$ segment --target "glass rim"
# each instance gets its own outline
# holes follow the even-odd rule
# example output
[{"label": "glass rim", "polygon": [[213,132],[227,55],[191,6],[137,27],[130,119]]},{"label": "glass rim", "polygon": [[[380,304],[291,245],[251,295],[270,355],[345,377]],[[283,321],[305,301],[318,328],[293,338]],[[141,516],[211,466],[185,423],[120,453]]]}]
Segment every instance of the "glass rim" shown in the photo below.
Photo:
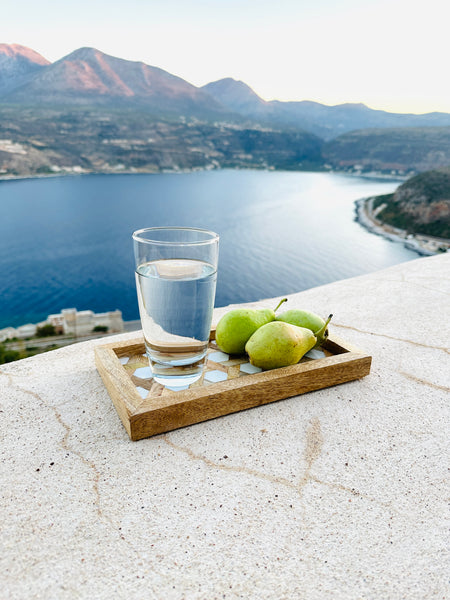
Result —
[{"label": "glass rim", "polygon": [[[219,241],[219,235],[211,230],[192,227],[168,226],[163,226],[159,227],[144,228],[134,231],[132,235],[132,239],[137,242],[155,245],[173,245],[182,246],[207,245]],[[142,237],[143,234],[152,231],[184,231],[199,232],[210,235],[209,239],[194,241],[170,241],[158,240]]]}]

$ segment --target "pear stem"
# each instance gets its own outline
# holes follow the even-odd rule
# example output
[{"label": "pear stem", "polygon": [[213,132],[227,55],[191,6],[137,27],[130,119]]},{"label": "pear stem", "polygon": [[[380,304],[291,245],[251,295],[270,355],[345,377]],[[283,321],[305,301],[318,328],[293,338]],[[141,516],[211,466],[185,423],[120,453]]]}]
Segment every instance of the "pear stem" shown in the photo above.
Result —
[{"label": "pear stem", "polygon": [[275,313],[281,305],[282,304],[288,300],[289,299],[285,298],[283,299],[282,299],[274,310]]},{"label": "pear stem", "polygon": [[316,345],[317,347],[321,345],[321,344],[327,336],[327,327],[333,316],[333,314],[330,314],[321,329],[317,331],[314,335],[315,335],[317,339],[317,343]]},{"label": "pear stem", "polygon": [[333,316],[333,314],[330,314],[327,319],[324,325],[316,335],[320,335],[325,336],[327,331],[327,327]]}]

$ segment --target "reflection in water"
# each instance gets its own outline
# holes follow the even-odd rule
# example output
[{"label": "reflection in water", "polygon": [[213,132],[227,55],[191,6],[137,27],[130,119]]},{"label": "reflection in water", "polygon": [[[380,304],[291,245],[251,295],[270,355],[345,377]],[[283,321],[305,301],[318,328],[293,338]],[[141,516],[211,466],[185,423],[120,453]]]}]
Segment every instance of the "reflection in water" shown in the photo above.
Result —
[{"label": "reflection in water", "polygon": [[359,198],[393,191],[400,182],[378,181],[327,173],[241,171],[214,171],[180,174],[146,175],[102,175],[0,182],[0,199],[3,211],[0,221],[0,327],[38,321],[63,308],[91,309],[97,312],[119,308],[127,321],[138,318],[131,233],[138,228],[171,225],[200,227],[216,231],[221,235],[216,307],[291,293],[336,280],[369,272],[418,257],[414,252],[366,231],[354,221],[354,201]]}]

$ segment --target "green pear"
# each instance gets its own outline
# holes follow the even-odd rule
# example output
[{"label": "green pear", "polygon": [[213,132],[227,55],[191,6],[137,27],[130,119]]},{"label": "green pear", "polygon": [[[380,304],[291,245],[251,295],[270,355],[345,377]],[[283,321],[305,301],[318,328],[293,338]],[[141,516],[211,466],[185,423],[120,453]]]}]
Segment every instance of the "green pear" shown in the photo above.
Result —
[{"label": "green pear", "polygon": [[251,364],[266,370],[276,368],[297,364],[303,356],[316,345],[316,338],[310,329],[301,327],[280,321],[274,321],[260,327],[250,338],[246,344],[245,349],[249,356]]},{"label": "green pear", "polygon": [[219,321],[216,328],[216,343],[222,351],[231,354],[243,354],[245,350],[245,345],[254,332],[262,326],[270,322],[275,320],[275,312],[283,302],[288,301],[285,297],[274,310],[268,309],[234,309],[225,314]]},{"label": "green pear", "polygon": [[276,317],[276,320],[292,324],[300,327],[304,327],[311,330],[317,338],[316,347],[320,346],[324,341],[328,335],[328,325],[333,315],[331,313],[326,321],[316,314],[306,310],[296,309],[292,309],[282,313]]}]

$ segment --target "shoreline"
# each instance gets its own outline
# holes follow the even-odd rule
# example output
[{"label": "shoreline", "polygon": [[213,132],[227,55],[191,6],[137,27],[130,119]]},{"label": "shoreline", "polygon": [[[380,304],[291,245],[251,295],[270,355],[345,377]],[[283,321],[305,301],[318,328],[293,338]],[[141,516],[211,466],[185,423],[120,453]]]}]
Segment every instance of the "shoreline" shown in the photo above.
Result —
[{"label": "shoreline", "polygon": [[152,175],[175,174],[185,174],[208,171],[233,170],[252,170],[269,172],[310,173],[316,173],[318,172],[330,174],[343,175],[350,177],[359,177],[365,179],[403,181],[409,178],[396,175],[372,172],[368,173],[354,173],[343,170],[313,169],[284,169],[268,168],[246,167],[227,167],[213,168],[206,166],[202,168],[180,169],[171,169],[140,171],[131,169],[104,171],[89,171],[75,172],[71,171],[39,174],[10,175],[0,174],[0,182],[20,181],[38,179],[46,179],[87,176],[94,175]]},{"label": "shoreline", "polygon": [[402,243],[406,248],[415,252],[422,256],[434,256],[443,252],[438,248],[445,247],[449,252],[450,248],[450,240],[429,236],[422,234],[410,234],[406,231],[383,223],[374,216],[372,208],[375,197],[367,197],[355,201],[355,220],[363,227],[370,232],[397,243]]}]

